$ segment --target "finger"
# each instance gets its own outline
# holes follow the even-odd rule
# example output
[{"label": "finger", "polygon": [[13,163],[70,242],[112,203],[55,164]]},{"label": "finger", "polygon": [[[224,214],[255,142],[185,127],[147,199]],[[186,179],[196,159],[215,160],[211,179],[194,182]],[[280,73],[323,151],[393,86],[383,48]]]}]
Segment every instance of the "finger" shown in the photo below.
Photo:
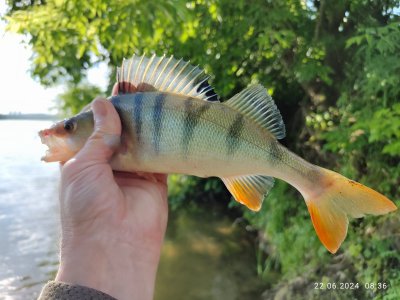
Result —
[{"label": "finger", "polygon": [[118,179],[120,183],[129,183],[130,180],[138,179],[159,183],[166,185],[167,184],[167,180],[168,174],[155,173],[139,172],[130,172],[114,171],[114,176],[117,181]]},{"label": "finger", "polygon": [[165,184],[167,184],[168,174],[156,173],[154,173],[154,177],[156,178],[158,182]]},{"label": "finger", "polygon": [[92,106],[94,121],[94,131],[80,152],[75,156],[76,160],[83,161],[100,162],[107,162],[113,153],[119,145],[121,130],[121,123],[117,112],[111,102],[101,98],[93,100]]}]

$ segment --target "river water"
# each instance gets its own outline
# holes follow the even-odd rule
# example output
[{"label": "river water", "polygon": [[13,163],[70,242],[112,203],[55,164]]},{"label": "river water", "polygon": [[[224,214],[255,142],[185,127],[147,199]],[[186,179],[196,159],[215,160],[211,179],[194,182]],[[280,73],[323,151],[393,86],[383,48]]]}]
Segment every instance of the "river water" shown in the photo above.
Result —
[{"label": "river water", "polygon": [[[54,277],[58,264],[58,246],[59,232],[58,209],[58,184],[59,172],[57,164],[47,164],[40,161],[40,157],[44,154],[46,147],[41,144],[36,132],[52,124],[48,121],[0,120],[0,299],[33,299],[37,297],[43,284]],[[233,224],[232,220],[220,212],[199,209],[195,212],[182,210],[171,213],[158,273],[155,295],[155,300],[178,299],[259,299],[263,285],[256,275],[255,248],[243,227]]]},{"label": "river water", "polygon": [[26,299],[28,295],[37,295],[40,285],[48,279],[54,271],[58,263],[57,254],[58,225],[57,216],[58,211],[57,198],[58,166],[54,164],[45,164],[39,161],[45,150],[36,134],[38,130],[51,124],[49,121],[24,121],[0,120],[0,127],[0,262],[0,299]]}]

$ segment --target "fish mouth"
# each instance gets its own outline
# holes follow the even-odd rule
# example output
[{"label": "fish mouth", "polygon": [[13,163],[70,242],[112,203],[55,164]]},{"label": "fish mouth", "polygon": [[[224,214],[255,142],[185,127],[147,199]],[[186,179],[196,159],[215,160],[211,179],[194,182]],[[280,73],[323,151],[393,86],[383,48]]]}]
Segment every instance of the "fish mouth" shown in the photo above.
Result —
[{"label": "fish mouth", "polygon": [[42,130],[38,133],[42,143],[48,147],[48,149],[45,154],[41,159],[42,161],[49,162],[53,162],[60,161],[62,162],[68,160],[68,148],[66,144],[65,137],[58,136],[55,131],[55,126],[50,127],[52,128]]}]

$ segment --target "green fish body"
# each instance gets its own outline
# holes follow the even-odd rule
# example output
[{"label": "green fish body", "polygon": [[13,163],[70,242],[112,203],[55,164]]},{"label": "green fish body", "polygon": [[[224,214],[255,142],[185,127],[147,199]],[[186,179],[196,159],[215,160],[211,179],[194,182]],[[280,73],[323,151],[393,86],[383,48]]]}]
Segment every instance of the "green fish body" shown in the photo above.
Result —
[{"label": "green fish body", "polygon": [[112,97],[111,100],[119,113],[123,129],[122,142],[127,151],[117,154],[112,161],[112,165],[117,169],[130,172],[134,168],[149,172],[190,174],[201,177],[217,176],[221,177],[248,174],[263,174],[266,170],[266,163],[273,163],[274,159],[272,149],[277,149],[276,138],[266,129],[262,128],[247,118],[243,114],[220,102],[209,102],[189,97],[156,92],[123,95]]}]

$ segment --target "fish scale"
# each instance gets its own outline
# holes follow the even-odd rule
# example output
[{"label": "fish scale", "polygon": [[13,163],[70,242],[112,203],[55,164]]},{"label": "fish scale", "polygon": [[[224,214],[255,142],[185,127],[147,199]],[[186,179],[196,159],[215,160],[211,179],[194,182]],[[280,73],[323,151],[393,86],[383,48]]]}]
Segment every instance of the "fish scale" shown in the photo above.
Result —
[{"label": "fish scale", "polygon": [[[117,155],[118,164],[126,167],[123,171],[129,171],[132,164],[139,165],[142,170],[164,173],[167,171],[171,172],[191,174],[204,177],[218,175],[213,169],[208,169],[199,167],[206,162],[216,159],[222,164],[229,163],[230,167],[226,172],[230,174],[243,173],[243,162],[252,154],[260,160],[265,160],[265,155],[256,150],[266,146],[261,140],[251,139],[258,142],[258,147],[245,146],[246,141],[242,140],[239,132],[231,129],[237,127],[238,114],[235,110],[227,108],[220,103],[211,104],[194,98],[190,99],[179,96],[155,92],[141,94],[116,96],[110,99],[120,113],[123,127],[132,127],[131,131],[140,135],[132,139],[128,156],[124,157],[124,163],[120,162]],[[132,114],[123,107],[132,107],[136,114]],[[177,169],[168,169],[172,161]],[[235,143],[236,152],[232,153],[232,143]],[[180,101],[186,101],[187,105],[182,106]],[[252,126],[251,122],[247,122],[244,126]],[[132,141],[139,140],[140,145]],[[222,109],[224,116],[220,118]],[[158,166],[153,166],[157,160]],[[245,123],[240,116],[241,123]],[[251,172],[250,168],[244,172]]]}]

